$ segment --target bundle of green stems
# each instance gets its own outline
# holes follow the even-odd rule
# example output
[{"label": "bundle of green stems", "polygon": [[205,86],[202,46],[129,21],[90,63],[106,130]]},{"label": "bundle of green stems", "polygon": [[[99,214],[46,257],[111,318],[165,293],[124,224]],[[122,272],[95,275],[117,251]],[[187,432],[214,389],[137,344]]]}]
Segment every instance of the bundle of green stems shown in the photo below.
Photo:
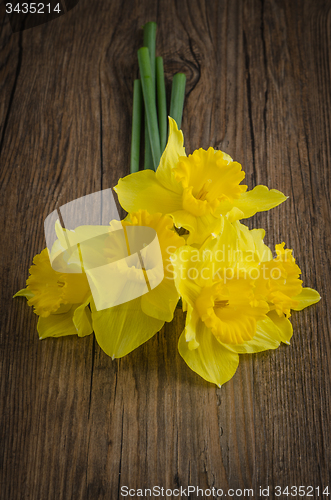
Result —
[{"label": "bundle of green stems", "polygon": [[[145,146],[144,151],[144,169],[151,169],[156,170],[159,164],[161,156],[166,146],[168,133],[167,106],[164,74],[163,57],[155,57],[156,37],[156,22],[147,22],[143,28],[143,47],[138,50],[138,58],[140,77],[134,81],[133,98],[132,133],[131,151],[130,174],[139,171],[141,130],[144,125]],[[173,76],[169,115],[175,120],[179,130],[181,126],[185,93],[186,77],[184,73],[178,73]]]}]

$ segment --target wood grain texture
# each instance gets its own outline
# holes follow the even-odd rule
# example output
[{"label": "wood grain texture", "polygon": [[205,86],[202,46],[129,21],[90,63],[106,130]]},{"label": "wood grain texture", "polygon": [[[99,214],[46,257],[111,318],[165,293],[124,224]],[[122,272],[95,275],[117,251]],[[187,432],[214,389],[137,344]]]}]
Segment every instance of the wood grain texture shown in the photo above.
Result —
[{"label": "wood grain texture", "polygon": [[[133,488],[194,486],[224,488],[253,488],[257,500],[259,487],[306,485],[330,487],[331,373],[330,324],[331,292],[330,260],[331,231],[330,210],[331,4],[322,0],[228,0],[82,1],[62,18],[13,35],[1,5],[0,75],[1,217],[2,224],[1,279],[1,413],[0,418],[1,500],[117,499],[123,484]],[[219,390],[190,371],[177,353],[177,341],[186,321],[181,311],[153,339],[123,359],[113,361],[101,351],[92,336],[83,339],[73,338],[37,340],[36,317],[23,299],[12,300],[12,295],[23,286],[34,254],[44,249],[43,220],[55,207],[89,193],[114,186],[129,170],[130,135],[133,81],[138,71],[136,52],[142,42],[141,25],[150,20],[158,21],[157,53],[164,58],[167,90],[170,94],[172,74],[183,70],[187,77],[187,91],[182,128],[187,152],[211,146],[224,150],[243,165],[249,189],[259,182],[282,191],[290,198],[280,207],[252,218],[250,226],[266,228],[268,245],[284,241],[293,251],[303,273],[304,285],[318,289],[323,301],[291,317],[295,333],[290,347],[283,345],[275,351],[243,356],[233,379]]]}]

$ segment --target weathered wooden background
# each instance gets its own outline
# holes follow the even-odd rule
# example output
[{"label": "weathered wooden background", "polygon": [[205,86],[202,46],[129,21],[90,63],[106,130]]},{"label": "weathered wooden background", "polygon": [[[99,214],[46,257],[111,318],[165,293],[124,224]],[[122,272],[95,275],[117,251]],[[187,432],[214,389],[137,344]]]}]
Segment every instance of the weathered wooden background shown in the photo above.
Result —
[{"label": "weathered wooden background", "polygon": [[[260,498],[259,487],[270,487],[270,498],[276,498],[274,486],[308,485],[323,488],[330,482],[331,365],[330,332],[331,289],[330,158],[331,3],[323,0],[166,0],[154,1],[106,0],[83,1],[61,18],[35,28],[13,34],[1,4],[0,86],[1,158],[1,287],[1,484],[1,500],[120,499],[120,487],[185,486],[254,489],[254,498]],[[93,337],[37,340],[36,317],[23,299],[12,300],[12,295],[23,286],[34,254],[44,249],[43,220],[58,205],[116,184],[119,177],[128,174],[133,80],[138,72],[136,52],[142,42],[141,25],[150,20],[158,21],[157,54],[164,57],[168,91],[173,73],[184,70],[188,78],[183,125],[187,152],[211,146],[223,149],[244,166],[249,189],[259,182],[282,191],[290,197],[281,207],[255,217],[250,224],[266,228],[268,245],[284,241],[292,249],[303,272],[304,284],[320,290],[322,302],[292,316],[295,333],[291,344],[270,352],[243,356],[235,377],[219,390],[190,371],[177,353],[177,341],[185,323],[182,311],[153,339],[123,359],[113,361],[102,352]],[[331,498],[319,493],[314,489],[313,498]]]}]

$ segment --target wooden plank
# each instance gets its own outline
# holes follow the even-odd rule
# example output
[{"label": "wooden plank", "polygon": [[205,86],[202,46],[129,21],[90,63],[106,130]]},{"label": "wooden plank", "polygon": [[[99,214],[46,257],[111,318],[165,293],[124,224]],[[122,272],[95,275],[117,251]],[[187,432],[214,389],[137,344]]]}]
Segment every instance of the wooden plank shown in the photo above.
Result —
[{"label": "wooden plank", "polygon": [[[259,487],[306,485],[325,487],[330,479],[330,317],[327,312],[330,307],[330,75],[331,15],[327,2],[309,0],[288,2],[272,0],[152,2],[82,0],[69,13],[47,24],[12,35],[2,9],[0,64],[2,102],[0,106],[1,154],[2,263],[1,398],[0,429],[1,499],[70,499],[121,498],[120,488],[124,485],[134,488],[197,486],[201,488],[254,488],[254,498],[260,498]],[[243,164],[249,189],[260,182],[288,194],[287,202],[270,212],[259,214],[249,221],[250,227],[265,227],[269,245],[284,241],[293,249],[306,285],[320,290],[321,303],[291,317],[295,334],[290,347],[284,345],[275,351],[242,357],[234,378],[219,390],[190,371],[177,353],[177,341],[186,321],[181,311],[153,339],[123,359],[113,361],[102,352],[92,337],[37,340],[35,315],[22,299],[10,299],[23,286],[34,254],[44,248],[43,220],[55,207],[89,193],[114,186],[129,170],[132,86],[138,70],[136,51],[142,43],[141,25],[150,20],[158,21],[157,51],[164,59],[167,90],[170,94],[172,74],[183,70],[187,77],[187,94],[183,118],[186,152],[211,146],[221,149]]]}]

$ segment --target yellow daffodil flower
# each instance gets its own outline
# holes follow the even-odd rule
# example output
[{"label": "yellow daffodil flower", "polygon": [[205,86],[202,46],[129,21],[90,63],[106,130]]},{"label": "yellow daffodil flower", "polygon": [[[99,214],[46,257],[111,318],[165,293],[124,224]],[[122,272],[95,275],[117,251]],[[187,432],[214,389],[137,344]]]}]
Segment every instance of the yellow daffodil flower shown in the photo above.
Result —
[{"label": "yellow daffodil flower", "polygon": [[[176,249],[185,244],[185,240],[174,231],[172,217],[160,214],[151,215],[144,211],[139,211],[128,216],[125,221],[112,221],[109,226],[81,226],[72,231],[61,228],[57,222],[55,229],[58,237],[51,251],[51,258],[58,268],[62,268],[73,271],[66,273],[56,271],[52,268],[47,248],[34,257],[26,287],[14,296],[25,296],[39,318],[37,328],[41,339],[48,337],[75,334],[82,336],[90,334],[93,328],[97,340],[102,349],[113,358],[124,356],[146,341],[162,328],[165,321],[171,321],[179,296],[172,277],[172,266],[170,257]],[[144,248],[136,259],[131,245],[135,245],[134,237],[139,240],[139,231],[127,238],[131,227],[152,228],[156,235],[160,251],[160,262],[156,261],[154,253],[144,254]],[[102,289],[108,297],[121,296],[122,302],[112,307],[100,306],[104,297],[96,304]],[[141,294],[141,282],[147,280],[146,292],[131,300],[127,299],[136,287]],[[115,270],[120,272],[114,275],[114,265],[107,276],[107,268],[108,264],[115,264]],[[158,276],[160,263],[162,268],[162,278]],[[85,271],[79,271],[80,265]],[[146,261],[141,261],[143,254]],[[128,260],[122,258],[129,255]]]},{"label": "yellow daffodil flower", "polygon": [[179,340],[179,352],[190,368],[205,379],[220,386],[230,379],[236,371],[241,353],[251,353],[277,348],[281,342],[289,343],[292,333],[292,326],[289,320],[290,309],[299,310],[318,301],[320,297],[316,291],[309,288],[302,288],[302,283],[299,279],[300,271],[293,258],[291,250],[284,250],[284,244],[276,246],[277,257],[272,259],[270,251],[263,242],[264,230],[250,230],[238,222],[232,224],[225,218],[221,218],[222,224],[219,236],[208,240],[199,250],[189,245],[176,251],[173,257],[175,283],[183,301],[183,309],[187,311],[186,326]]},{"label": "yellow daffodil flower", "polygon": [[157,171],[147,170],[137,172],[120,179],[118,185],[114,188],[118,195],[119,201],[123,208],[129,212],[145,209],[150,213],[160,212],[172,215],[176,227],[183,227],[189,231],[188,244],[202,244],[211,233],[218,234],[221,226],[221,216],[226,214],[235,208],[236,220],[250,217],[257,212],[272,209],[287,199],[281,192],[273,189],[269,191],[267,187],[261,185],[255,187],[252,191],[246,192],[247,186],[240,184],[245,176],[240,164],[232,160],[230,156],[223,152],[210,148],[206,151],[202,149],[197,150],[187,157],[185,153],[183,133],[178,129],[175,121],[169,117],[169,136],[167,145],[162,157]]},{"label": "yellow daffodil flower", "polygon": [[[91,303],[93,327],[98,343],[107,354],[113,358],[118,358],[127,354],[145,342],[161,329],[165,321],[171,322],[179,297],[172,275],[172,265],[170,259],[173,252],[185,243],[184,239],[179,236],[173,229],[173,222],[170,216],[158,213],[151,215],[146,211],[139,211],[129,215],[126,220],[121,223],[114,221],[110,224],[112,231],[116,231],[120,226],[127,230],[131,227],[136,226],[148,227],[154,229],[157,235],[161,251],[164,276],[162,280],[158,285],[141,296],[134,299],[106,309],[97,311],[93,300]],[[152,258],[143,264],[146,268],[134,263],[122,269],[126,277],[125,295],[129,294],[142,278],[141,268],[148,277],[153,276],[153,271],[157,270]],[[109,256],[114,252],[114,241],[112,240],[109,246]],[[110,283],[109,286],[117,286]]]},{"label": "yellow daffodil flower", "polygon": [[88,305],[90,301],[90,292],[88,282],[85,274],[67,273],[61,273],[54,270],[51,265],[49,257],[48,250],[44,249],[41,253],[36,255],[33,260],[33,265],[29,268],[30,275],[28,279],[26,288],[17,292],[14,297],[23,296],[27,298],[29,306],[33,306],[35,312],[39,317],[37,328],[40,339],[75,334],[82,337],[92,333],[92,326],[91,315]]}]

